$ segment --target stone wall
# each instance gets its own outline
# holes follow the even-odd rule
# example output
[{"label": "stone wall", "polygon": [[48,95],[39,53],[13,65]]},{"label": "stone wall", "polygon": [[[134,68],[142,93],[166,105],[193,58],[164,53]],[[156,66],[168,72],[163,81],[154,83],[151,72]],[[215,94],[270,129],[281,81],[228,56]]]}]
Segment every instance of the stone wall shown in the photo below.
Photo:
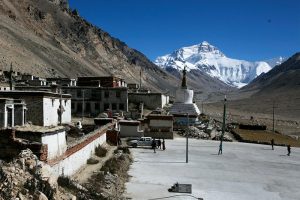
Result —
[{"label": "stone wall", "polygon": [[42,161],[47,161],[48,151],[48,146],[43,144],[39,142],[29,142],[29,141],[18,138],[16,138],[15,130],[11,129],[4,129],[0,130],[0,158],[3,159],[11,159],[17,156],[21,151],[22,150],[24,150],[28,148]]},{"label": "stone wall", "polygon": [[141,102],[143,102],[146,108],[154,110],[158,108],[162,108],[167,104],[169,103],[169,99],[168,96],[165,95],[160,93],[128,93],[128,99],[129,103],[133,103],[138,104]]},{"label": "stone wall", "polygon": [[126,125],[120,124],[120,136],[123,137],[140,137],[144,136],[144,132],[141,130],[139,130],[139,125],[134,126],[130,125]]},{"label": "stone wall", "polygon": [[31,124],[43,126],[44,125],[43,120],[43,97],[41,96],[24,96],[23,98],[25,101],[27,109],[26,113],[27,121],[29,121],[33,123]]}]

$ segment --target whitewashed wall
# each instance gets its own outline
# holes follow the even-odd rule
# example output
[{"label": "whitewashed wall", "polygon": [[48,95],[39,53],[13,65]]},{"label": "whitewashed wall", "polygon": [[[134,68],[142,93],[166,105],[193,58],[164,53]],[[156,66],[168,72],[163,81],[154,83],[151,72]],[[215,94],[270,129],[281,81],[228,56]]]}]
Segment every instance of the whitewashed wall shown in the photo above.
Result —
[{"label": "whitewashed wall", "polygon": [[176,91],[176,98],[175,102],[188,104],[192,104],[193,102],[193,98],[194,92],[193,90],[185,89],[181,89],[181,88]]},{"label": "whitewashed wall", "polygon": [[102,145],[106,140],[106,133],[93,141],[86,146],[81,149],[53,166],[52,167],[51,169],[54,176],[59,176],[61,175],[70,176],[74,174],[87,163],[87,160],[95,153],[95,149],[98,145]]},{"label": "whitewashed wall", "polygon": [[167,104],[169,104],[169,96],[162,94],[161,98],[162,96],[162,108]]},{"label": "whitewashed wall", "polygon": [[48,159],[53,159],[60,156],[64,154],[67,148],[65,133],[64,129],[63,131],[60,132],[56,134],[42,136],[42,144],[47,144],[48,146]]},{"label": "whitewashed wall", "polygon": [[[49,126],[54,125],[54,126],[58,125],[59,121],[58,112],[57,112],[59,108],[60,103],[60,99],[58,98],[43,97],[43,110],[44,126]],[[63,98],[62,103],[63,107],[65,111],[63,112],[62,117],[62,123],[67,124],[71,122],[71,101],[70,99],[66,101]]]},{"label": "whitewashed wall", "polygon": [[52,126],[50,125],[56,126],[58,123],[58,115],[57,110],[59,107],[59,103],[60,105],[59,99],[47,97],[44,97],[43,100],[43,119],[44,117],[43,124],[44,122],[43,126]]},{"label": "whitewashed wall", "polygon": [[63,124],[67,124],[71,123],[71,99],[67,99],[69,100],[63,100],[62,102],[64,110],[65,110],[62,115],[62,122]]}]

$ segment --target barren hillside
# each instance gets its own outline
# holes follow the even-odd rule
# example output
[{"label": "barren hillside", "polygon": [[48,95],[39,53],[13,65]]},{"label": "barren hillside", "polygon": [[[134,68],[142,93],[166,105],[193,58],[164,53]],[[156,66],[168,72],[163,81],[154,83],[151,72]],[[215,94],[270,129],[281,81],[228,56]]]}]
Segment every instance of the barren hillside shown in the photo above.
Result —
[{"label": "barren hillside", "polygon": [[[178,85],[178,78],[164,71],[155,65],[141,53],[127,46],[124,42],[112,37],[106,32],[95,26],[83,19],[77,11],[71,11],[68,7],[67,0],[0,0],[0,69],[7,70],[12,62],[15,71],[18,71],[44,77],[73,77],[91,75],[118,75],[124,78],[128,82],[139,83],[139,72],[142,67],[143,73],[142,79],[144,86],[157,91],[170,91],[172,94]],[[191,78],[189,81],[190,86],[205,92],[217,91],[228,87],[217,80],[209,79],[200,84]]]}]

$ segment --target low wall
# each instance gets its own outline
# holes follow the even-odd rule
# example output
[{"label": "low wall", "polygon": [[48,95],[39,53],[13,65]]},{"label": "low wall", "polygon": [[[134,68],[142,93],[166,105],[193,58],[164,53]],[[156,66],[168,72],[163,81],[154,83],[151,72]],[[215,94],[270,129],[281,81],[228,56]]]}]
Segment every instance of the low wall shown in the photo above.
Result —
[{"label": "low wall", "polygon": [[144,132],[144,136],[146,137],[150,137],[158,139],[174,139],[173,132]]},{"label": "low wall", "polygon": [[101,128],[95,131],[89,136],[79,143],[68,148],[63,157],[60,158],[56,160],[52,160],[47,163],[51,165],[52,171],[52,175],[57,176],[63,175],[68,176],[70,176],[76,173],[79,169],[85,165],[86,165],[87,161],[95,152],[95,148],[98,146],[103,144],[106,140],[106,132],[109,126],[104,127],[106,128]]}]

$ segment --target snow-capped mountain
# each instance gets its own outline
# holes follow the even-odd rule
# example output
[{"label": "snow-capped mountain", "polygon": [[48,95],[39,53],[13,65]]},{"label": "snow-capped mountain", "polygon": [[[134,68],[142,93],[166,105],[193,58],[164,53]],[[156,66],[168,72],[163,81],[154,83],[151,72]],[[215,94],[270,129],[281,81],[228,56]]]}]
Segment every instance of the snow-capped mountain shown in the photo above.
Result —
[{"label": "snow-capped mountain", "polygon": [[266,60],[264,61],[266,62],[273,68],[274,67],[281,64],[285,61],[286,61],[286,58],[284,58],[280,56],[278,57]]},{"label": "snow-capped mountain", "polygon": [[[182,70],[186,64],[188,70],[199,70],[209,75],[209,76],[217,78],[226,83],[233,86],[237,87],[241,87],[247,84],[262,73],[268,72],[273,66],[264,61],[252,62],[241,60],[229,58],[217,48],[205,41],[199,44],[187,47],[184,47],[174,51],[173,53],[163,56],[159,57],[155,60],[155,64],[169,71],[175,71],[173,69]],[[273,62],[275,63],[275,59]]]}]

